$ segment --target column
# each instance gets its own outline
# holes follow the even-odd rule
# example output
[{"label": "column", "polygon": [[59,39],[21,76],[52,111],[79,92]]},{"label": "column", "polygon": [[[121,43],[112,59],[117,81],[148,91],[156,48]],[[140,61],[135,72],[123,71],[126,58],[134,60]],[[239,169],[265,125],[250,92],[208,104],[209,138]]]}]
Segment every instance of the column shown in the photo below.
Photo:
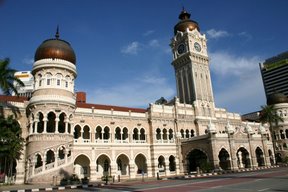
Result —
[{"label": "column", "polygon": [[98,180],[97,179],[96,164],[91,162],[90,163],[90,179],[89,177],[90,181],[93,181],[91,182],[95,181],[94,182]]},{"label": "column", "polygon": [[35,124],[34,128],[34,132],[32,133],[39,133],[37,132],[38,126],[38,124],[39,120],[37,118],[34,122]]},{"label": "column", "polygon": [[48,120],[45,116],[43,119],[44,124],[44,128],[43,133],[47,133],[47,124]]},{"label": "column", "polygon": [[70,121],[70,135],[73,135],[74,133],[74,128],[73,130],[74,124],[74,122]]},{"label": "column", "polygon": [[239,168],[243,168],[244,167],[242,161],[242,153],[240,150],[237,154],[239,161]]},{"label": "column", "polygon": [[34,174],[35,170],[35,166],[36,162],[35,156],[32,160],[31,165],[32,163],[32,171],[31,176],[34,176],[35,172]]},{"label": "column", "polygon": [[55,155],[54,158],[55,156],[54,166],[55,167],[53,168],[58,167],[58,154],[59,156],[58,152],[60,151],[57,150],[54,155]]},{"label": "column", "polygon": [[65,165],[68,161],[68,151],[69,153],[68,149],[65,149],[64,151],[64,155]]},{"label": "column", "polygon": [[30,123],[29,132],[30,136],[33,132],[33,120],[31,118]]},{"label": "column", "polygon": [[[136,176],[135,168],[135,164],[134,163],[130,163],[129,166],[130,178],[135,178]],[[134,162],[134,158],[133,160],[130,160]]]},{"label": "column", "polygon": [[55,133],[59,133],[58,126],[60,119],[57,117],[55,120]]},{"label": "column", "polygon": [[64,123],[65,121],[65,129],[64,133],[67,134],[68,134],[68,125],[69,121],[66,116]]},{"label": "column", "polygon": [[45,165],[46,167],[46,155],[45,153],[42,161],[43,162],[42,167],[42,171],[43,173],[46,169]]},{"label": "column", "polygon": [[165,175],[168,176],[170,175],[169,164],[170,163],[169,160],[165,160]]}]

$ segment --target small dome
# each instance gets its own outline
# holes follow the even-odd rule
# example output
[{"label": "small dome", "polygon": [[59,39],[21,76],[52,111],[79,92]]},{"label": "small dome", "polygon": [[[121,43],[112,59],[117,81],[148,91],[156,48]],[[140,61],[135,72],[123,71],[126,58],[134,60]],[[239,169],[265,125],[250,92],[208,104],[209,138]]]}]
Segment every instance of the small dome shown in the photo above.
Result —
[{"label": "small dome", "polygon": [[267,103],[268,105],[272,105],[282,103],[288,103],[288,99],[287,96],[283,95],[285,94],[279,93],[274,93],[270,95],[267,97]]},{"label": "small dome", "polygon": [[43,42],[37,49],[34,57],[34,61],[38,61],[38,60],[50,58],[55,59],[53,58],[62,59],[68,61],[74,64],[76,64],[76,57],[73,49],[68,42],[63,40],[59,39],[59,35],[58,28],[55,37],[57,38],[53,39],[49,39],[44,41]]},{"label": "small dome", "polygon": [[174,34],[178,33],[176,32],[178,31],[185,32],[188,27],[189,31],[191,31],[195,29],[197,29],[199,32],[200,30],[199,26],[197,22],[190,19],[191,14],[190,14],[183,9],[179,16],[180,21],[175,25],[174,30]]}]

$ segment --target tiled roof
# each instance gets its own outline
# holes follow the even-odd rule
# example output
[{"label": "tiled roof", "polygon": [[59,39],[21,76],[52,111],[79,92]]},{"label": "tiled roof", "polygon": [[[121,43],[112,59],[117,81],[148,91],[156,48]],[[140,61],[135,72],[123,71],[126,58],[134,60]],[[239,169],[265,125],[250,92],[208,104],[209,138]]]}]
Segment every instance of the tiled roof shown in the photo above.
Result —
[{"label": "tiled roof", "polygon": [[5,102],[9,101],[20,102],[28,101],[28,98],[27,97],[19,96],[20,97],[14,96],[0,95],[0,102]]},{"label": "tiled roof", "polygon": [[111,110],[113,109],[115,111],[122,111],[127,112],[132,111],[130,112],[144,113],[148,111],[146,109],[136,108],[123,107],[117,106],[106,105],[94,104],[85,103],[77,102],[76,105],[77,107],[82,108],[90,108],[94,107],[94,109]]}]

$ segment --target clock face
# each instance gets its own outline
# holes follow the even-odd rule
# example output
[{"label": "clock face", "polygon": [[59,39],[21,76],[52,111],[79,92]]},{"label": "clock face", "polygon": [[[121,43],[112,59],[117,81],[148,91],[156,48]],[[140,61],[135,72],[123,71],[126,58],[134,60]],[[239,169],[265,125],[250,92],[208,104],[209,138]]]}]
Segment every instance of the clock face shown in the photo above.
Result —
[{"label": "clock face", "polygon": [[180,44],[177,49],[178,54],[181,54],[185,52],[186,50],[185,45],[184,44]]},{"label": "clock face", "polygon": [[195,50],[199,52],[201,51],[201,45],[197,42],[195,42],[194,45]]}]

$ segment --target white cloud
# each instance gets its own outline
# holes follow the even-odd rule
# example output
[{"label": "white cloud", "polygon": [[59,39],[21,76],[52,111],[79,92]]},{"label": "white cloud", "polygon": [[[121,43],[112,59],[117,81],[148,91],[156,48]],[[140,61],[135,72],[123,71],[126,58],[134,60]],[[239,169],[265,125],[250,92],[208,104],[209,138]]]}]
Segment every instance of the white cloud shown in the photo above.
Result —
[{"label": "white cloud", "polygon": [[244,79],[238,79],[231,85],[220,91],[214,91],[214,94],[216,105],[222,108],[226,108],[229,109],[229,112],[235,112],[243,114],[260,110],[260,106],[265,105],[266,103],[264,90],[261,77],[260,72],[254,74],[249,77]]},{"label": "white cloud", "polygon": [[260,109],[260,105],[265,105],[265,95],[262,81],[259,67],[258,63],[261,62],[260,57],[256,56],[252,57],[242,57],[236,56],[232,54],[221,52],[210,53],[211,61],[211,70],[214,74],[214,83],[217,82],[217,88],[219,89],[214,89],[214,95],[217,106],[226,108],[232,112],[246,113],[255,111]]},{"label": "white cloud", "polygon": [[168,84],[167,80],[162,77],[146,76],[142,77],[144,78],[139,78],[126,82],[112,86],[108,88],[107,87],[103,88],[99,88],[94,91],[91,96],[93,103],[97,103],[113,105],[121,106],[140,107],[148,107],[148,103],[154,102],[162,96],[170,100],[175,94],[175,88]]},{"label": "white cloud", "polygon": [[227,75],[232,76],[230,75],[242,76],[248,73],[250,73],[248,75],[256,70],[260,70],[258,65],[261,61],[259,57],[258,56],[248,57],[242,57],[233,55],[226,52],[213,52],[215,53],[210,53],[211,63],[211,70],[220,75]]},{"label": "white cloud", "polygon": [[156,31],[152,30],[150,30],[146,31],[143,35],[144,36],[148,36],[154,33]]},{"label": "white cloud", "polygon": [[207,31],[208,36],[212,39],[218,39],[218,38],[230,36],[230,34],[226,31],[222,30],[218,30],[218,31],[214,29],[211,29]]},{"label": "white cloud", "polygon": [[137,42],[135,41],[126,46],[121,49],[121,52],[125,54],[128,54],[137,55],[140,48],[140,44]]},{"label": "white cloud", "polygon": [[152,39],[154,40],[150,40],[148,43],[149,46],[152,47],[159,47],[160,45],[159,41],[156,39]]}]

